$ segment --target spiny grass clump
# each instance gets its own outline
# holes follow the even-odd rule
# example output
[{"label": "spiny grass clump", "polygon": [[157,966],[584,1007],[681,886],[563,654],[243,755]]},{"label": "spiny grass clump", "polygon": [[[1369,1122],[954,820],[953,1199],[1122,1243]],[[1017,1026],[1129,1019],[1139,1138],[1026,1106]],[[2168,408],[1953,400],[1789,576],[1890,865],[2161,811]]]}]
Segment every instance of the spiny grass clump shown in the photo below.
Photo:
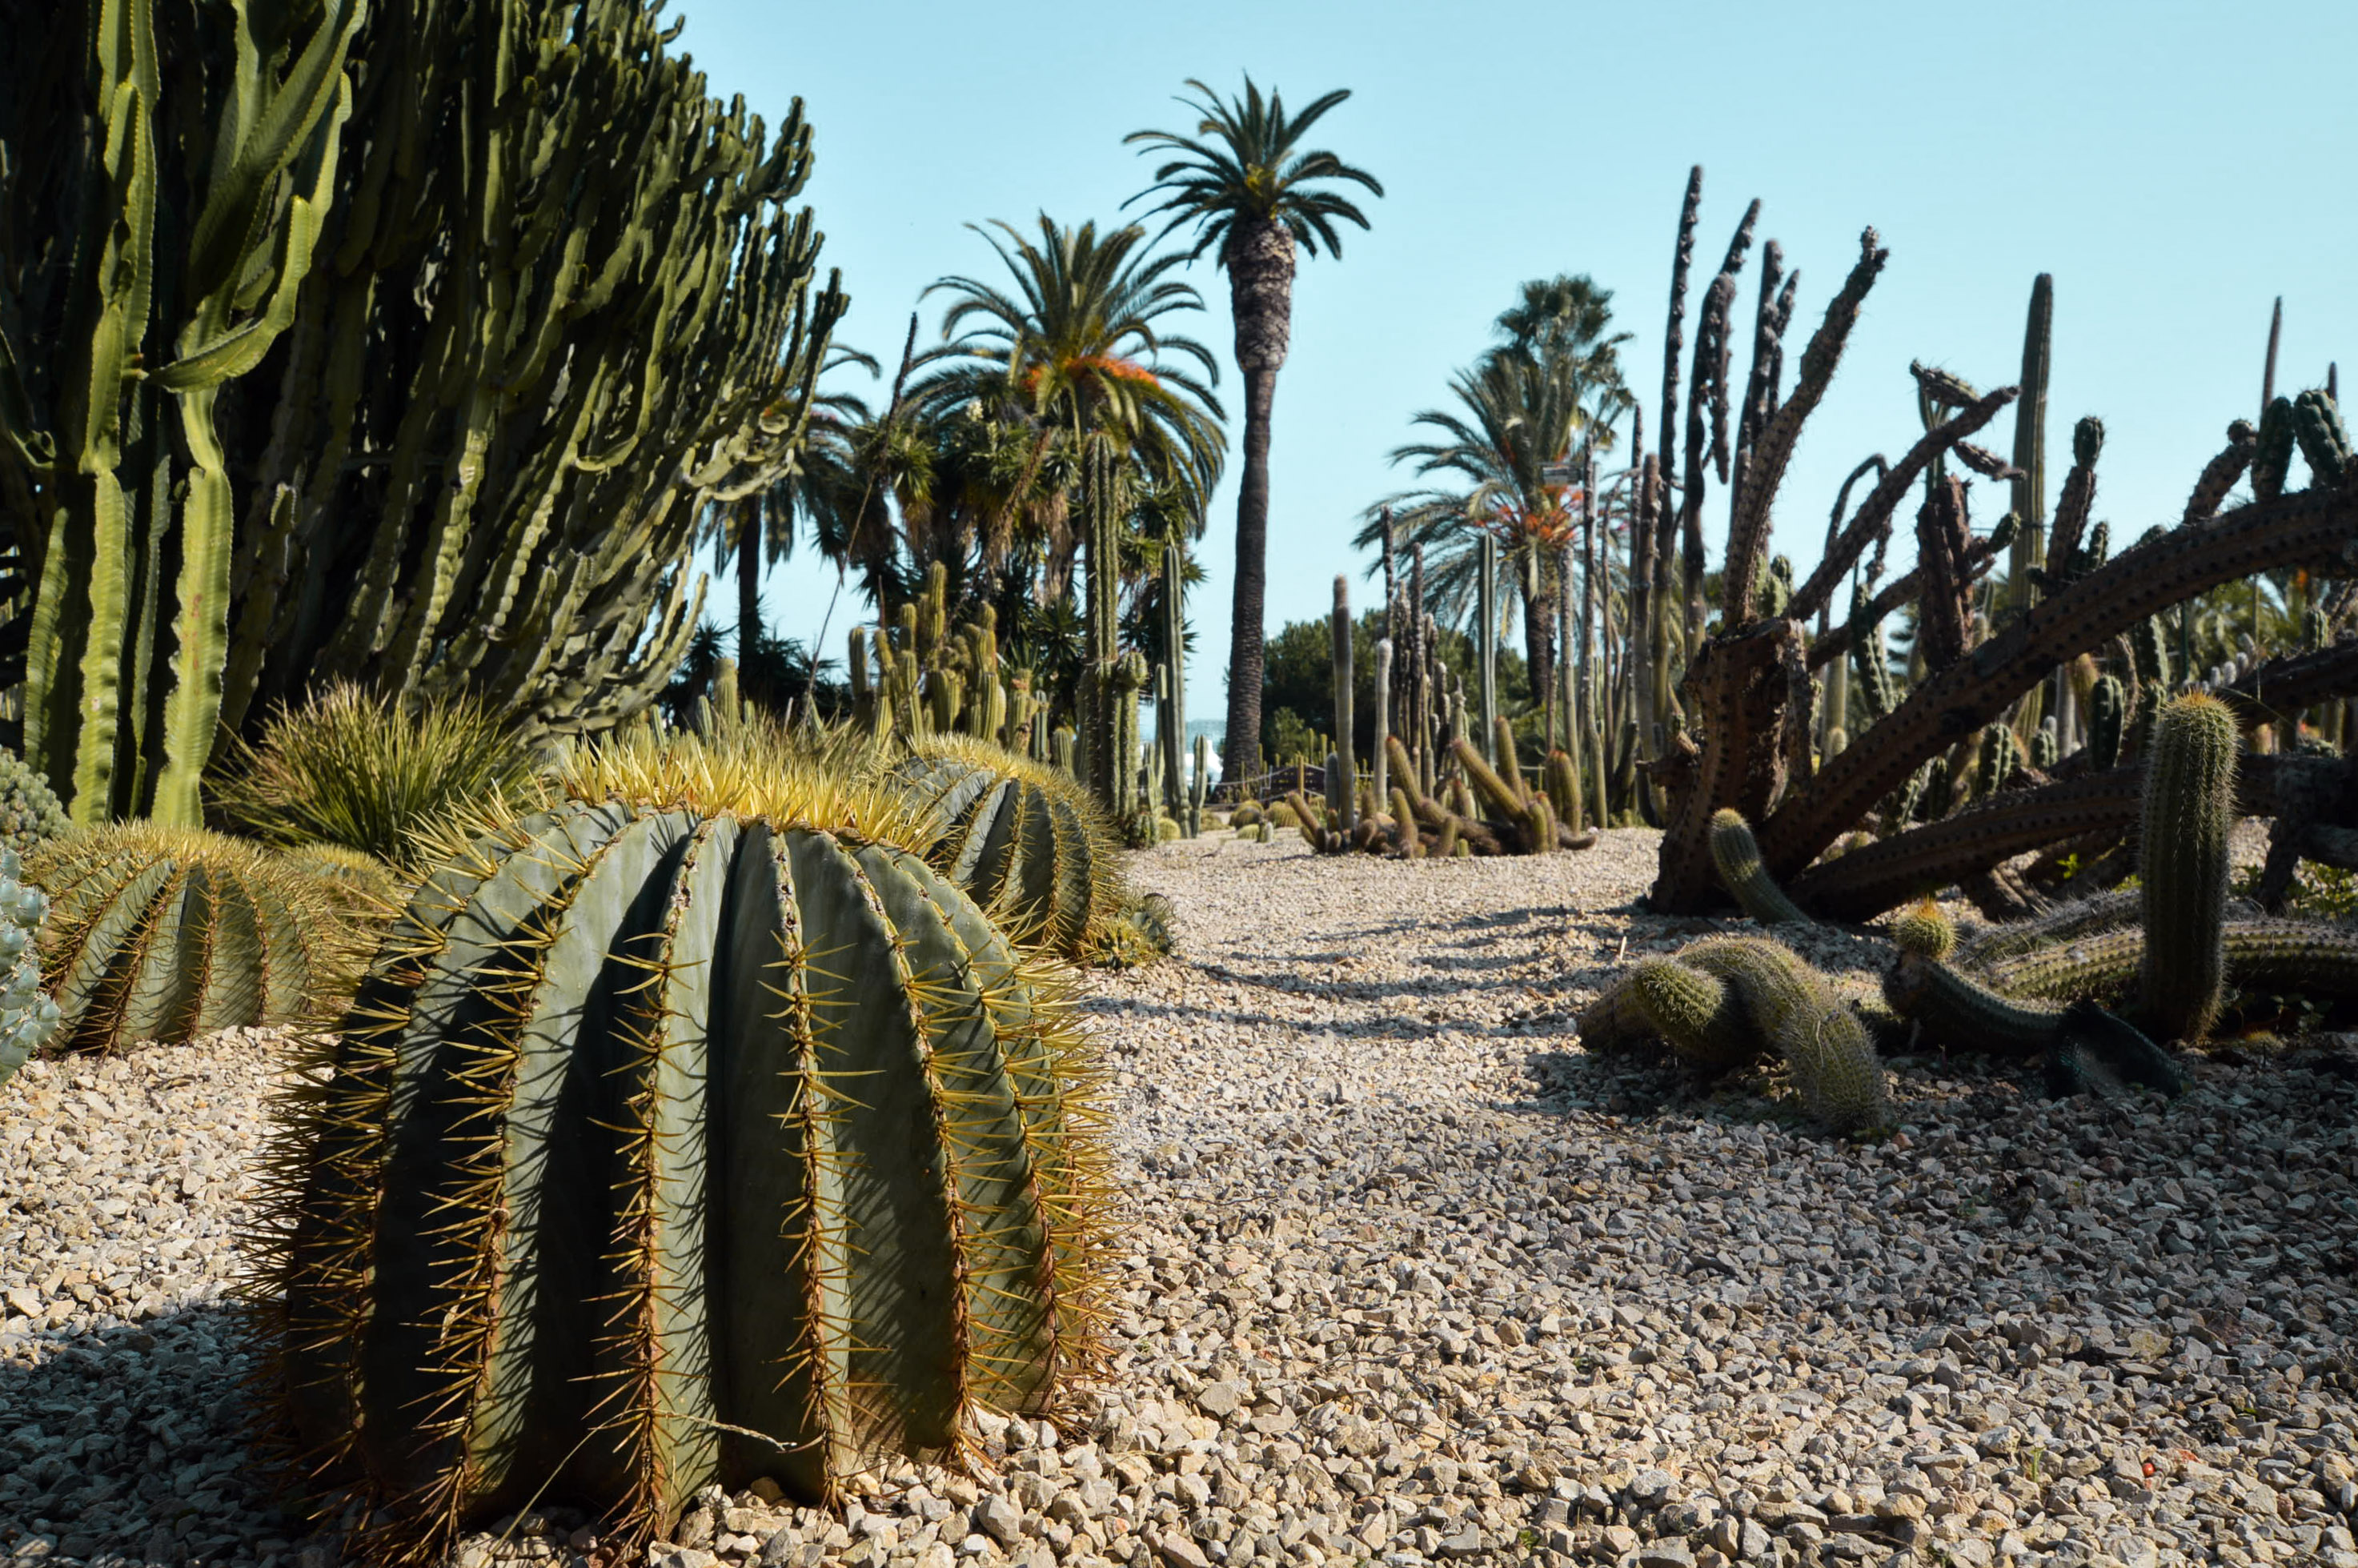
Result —
[{"label": "spiny grass clump", "polygon": [[338,683],[299,707],[281,708],[267,719],[258,742],[234,741],[209,785],[209,796],[228,823],[248,835],[276,845],[332,844],[361,851],[396,867],[417,860],[419,839],[446,816],[492,802],[519,806],[534,803],[542,790],[538,762],[506,719],[468,698],[430,702],[414,713],[359,686]]},{"label": "spiny grass clump", "polygon": [[878,781],[826,773],[772,736],[624,740],[578,757],[550,806],[451,837],[382,946],[343,1029],[298,1077],[271,1155],[253,1310],[275,1443],[324,1514],[354,1503],[373,1522],[357,1548],[370,1562],[436,1562],[463,1530],[528,1506],[565,1503],[596,1511],[625,1556],[671,1527],[698,1489],[769,1480],[803,1503],[834,1502],[846,1477],[897,1454],[955,1460],[976,1454],[980,1412],[1036,1413],[1100,1359],[1112,1192],[1102,1128],[1100,1073],[1074,1019],[1068,969],[1016,944],[925,858],[931,818]]}]

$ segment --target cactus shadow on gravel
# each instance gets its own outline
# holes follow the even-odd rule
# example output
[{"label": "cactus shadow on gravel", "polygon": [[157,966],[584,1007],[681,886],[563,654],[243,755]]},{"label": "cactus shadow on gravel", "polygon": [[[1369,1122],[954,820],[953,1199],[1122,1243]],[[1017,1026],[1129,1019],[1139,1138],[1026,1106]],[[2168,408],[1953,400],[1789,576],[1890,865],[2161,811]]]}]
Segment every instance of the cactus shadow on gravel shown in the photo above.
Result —
[{"label": "cactus shadow on gravel", "polygon": [[115,1564],[255,1564],[270,1552],[286,1552],[308,1531],[303,1523],[280,1512],[243,1439],[245,1411],[241,1385],[250,1364],[241,1325],[231,1309],[196,1302],[137,1323],[113,1322],[84,1331],[45,1331],[0,1341],[0,1557],[19,1554],[32,1538],[48,1538],[47,1561]]}]

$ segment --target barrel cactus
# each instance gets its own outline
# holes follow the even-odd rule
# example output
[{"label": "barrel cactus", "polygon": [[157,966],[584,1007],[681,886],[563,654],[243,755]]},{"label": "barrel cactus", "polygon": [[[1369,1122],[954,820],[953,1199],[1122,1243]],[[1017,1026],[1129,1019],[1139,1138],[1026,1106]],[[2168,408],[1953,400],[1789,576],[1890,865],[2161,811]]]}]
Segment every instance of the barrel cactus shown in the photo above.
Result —
[{"label": "barrel cactus", "polygon": [[427,1563],[467,1527],[540,1501],[596,1509],[627,1548],[668,1529],[699,1488],[769,1480],[802,1502],[833,1501],[843,1478],[889,1454],[953,1455],[973,1444],[980,1411],[1034,1412],[1098,1354],[1106,1175],[1088,1063],[1055,961],[1014,946],[975,902],[925,860],[926,823],[886,789],[854,786],[791,762],[719,756],[681,741],[623,744],[577,763],[562,803],[489,830],[429,872],[376,956],[340,1039],[328,1039],[287,1105],[253,1306],[266,1350],[263,1384],[280,1447],[322,1487],[373,1516],[370,1561]]},{"label": "barrel cactus", "polygon": [[931,823],[935,838],[930,859],[1017,939],[1070,957],[1081,957],[1101,941],[1128,902],[1120,867],[1120,839],[1111,824],[1083,786],[1069,776],[978,740],[946,737],[925,741],[894,769],[892,777],[914,810]]},{"label": "barrel cactus", "polygon": [[14,752],[0,748],[0,845],[23,855],[40,843],[66,833],[72,824],[49,781]]},{"label": "barrel cactus", "polygon": [[181,1043],[223,1028],[308,1022],[348,998],[362,956],[352,927],[314,882],[256,845],[210,831],[125,822],[81,830],[40,846],[26,861],[26,878],[51,901],[41,932],[41,963],[59,1011],[60,1040],[70,1048],[114,1050],[138,1040]]},{"label": "barrel cactus", "polygon": [[14,849],[0,846],[0,1084],[4,1084],[53,1034],[59,1020],[58,1005],[41,990],[37,940],[38,928],[47,908],[47,900],[39,891],[22,882],[19,860]]}]

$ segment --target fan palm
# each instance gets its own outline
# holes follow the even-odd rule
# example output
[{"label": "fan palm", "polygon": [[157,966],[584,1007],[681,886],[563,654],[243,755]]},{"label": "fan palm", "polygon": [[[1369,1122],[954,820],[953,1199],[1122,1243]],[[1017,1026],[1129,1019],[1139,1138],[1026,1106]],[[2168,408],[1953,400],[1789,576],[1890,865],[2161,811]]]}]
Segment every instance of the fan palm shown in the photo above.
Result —
[{"label": "fan palm", "polygon": [[1143,129],[1124,139],[1172,155],[1135,200],[1161,196],[1150,211],[1172,214],[1164,232],[1194,224],[1198,237],[1189,260],[1213,248],[1230,282],[1236,361],[1245,381],[1245,453],[1239,496],[1225,762],[1229,779],[1259,774],[1268,515],[1270,427],[1275,381],[1288,351],[1295,248],[1340,254],[1339,221],[1368,228],[1368,217],[1335,187],[1352,182],[1380,197],[1381,183],[1327,151],[1300,149],[1311,126],[1350,95],[1347,90],[1330,91],[1291,117],[1274,90],[1266,98],[1248,76],[1242,97],[1225,102],[1200,80],[1187,82],[1198,98],[1180,101],[1201,116],[1193,135]]}]

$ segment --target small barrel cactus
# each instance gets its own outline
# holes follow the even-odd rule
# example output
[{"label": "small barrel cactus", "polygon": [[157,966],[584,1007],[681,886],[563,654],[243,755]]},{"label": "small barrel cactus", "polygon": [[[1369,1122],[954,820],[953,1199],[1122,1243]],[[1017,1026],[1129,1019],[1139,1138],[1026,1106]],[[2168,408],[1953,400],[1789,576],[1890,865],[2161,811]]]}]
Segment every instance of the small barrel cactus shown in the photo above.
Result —
[{"label": "small barrel cactus", "polygon": [[1120,871],[1119,834],[1085,788],[1067,774],[1040,766],[989,743],[952,735],[925,741],[894,770],[893,778],[913,808],[930,819],[935,836],[930,856],[936,867],[979,903],[1017,940],[1076,957],[1100,941],[1126,905],[1127,892]]},{"label": "small barrel cactus", "polygon": [[891,795],[774,761],[714,759],[690,739],[595,753],[574,766],[567,803],[492,829],[428,874],[379,952],[346,1023],[289,1102],[255,1298],[271,1421],[291,1459],[374,1516],[370,1561],[433,1562],[469,1525],[545,1500],[597,1509],[625,1546],[668,1529],[698,1489],[769,1480],[804,1503],[833,1501],[842,1478],[891,1454],[955,1454],[975,1443],[979,1411],[1034,1412],[1098,1354],[1106,1174],[1084,1039],[1075,1030],[1063,968],[1011,945],[978,904],[925,860],[927,824]]},{"label": "small barrel cactus", "polygon": [[42,965],[60,1012],[61,1041],[71,1048],[113,1050],[140,1040],[179,1044],[222,1028],[308,1022],[348,998],[362,955],[354,929],[316,883],[255,844],[208,831],[125,822],[78,831],[43,845],[27,860],[26,876],[51,900],[41,935]]},{"label": "small barrel cactus", "polygon": [[13,849],[0,847],[0,1084],[5,1084],[55,1032],[59,1015],[56,1002],[41,990],[36,933],[49,904],[40,891],[23,882],[18,857]]},{"label": "small barrel cactus", "polygon": [[67,833],[73,826],[49,781],[14,752],[0,748],[0,844],[22,856],[39,844]]}]

